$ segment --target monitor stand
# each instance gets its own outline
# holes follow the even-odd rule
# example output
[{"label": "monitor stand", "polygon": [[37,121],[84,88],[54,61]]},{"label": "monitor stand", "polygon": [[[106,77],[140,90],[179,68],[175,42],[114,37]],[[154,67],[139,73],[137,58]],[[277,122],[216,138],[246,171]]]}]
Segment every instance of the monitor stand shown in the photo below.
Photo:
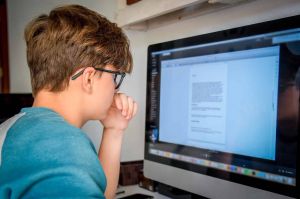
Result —
[{"label": "monitor stand", "polygon": [[157,189],[158,193],[163,194],[161,195],[166,195],[168,197],[175,199],[208,199],[208,198],[198,195],[182,190],[165,184],[159,183]]}]

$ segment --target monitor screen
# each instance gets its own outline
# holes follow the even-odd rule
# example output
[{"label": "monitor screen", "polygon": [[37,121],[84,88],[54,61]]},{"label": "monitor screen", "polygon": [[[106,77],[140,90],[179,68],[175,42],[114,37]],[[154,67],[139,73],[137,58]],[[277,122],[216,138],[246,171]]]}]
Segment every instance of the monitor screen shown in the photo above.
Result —
[{"label": "monitor screen", "polygon": [[[268,196],[280,197],[282,195],[293,197],[297,196],[297,155],[299,122],[300,50],[300,16],[295,16],[232,29],[158,44],[149,45],[148,51],[146,128],[145,161],[145,170],[146,176],[200,195],[216,198],[222,194],[222,198],[233,198],[239,196],[239,184],[247,191],[255,191],[257,198]],[[210,187],[211,191],[201,189],[201,181],[210,180],[214,181],[214,186],[220,185],[228,187],[227,191],[219,187]],[[190,185],[188,176],[180,175],[186,171],[195,176],[198,185]],[[155,175],[155,166],[160,169],[166,167],[168,171],[163,174]],[[187,183],[174,183],[169,175],[178,175],[180,180]],[[172,174],[172,167],[177,171]]]}]

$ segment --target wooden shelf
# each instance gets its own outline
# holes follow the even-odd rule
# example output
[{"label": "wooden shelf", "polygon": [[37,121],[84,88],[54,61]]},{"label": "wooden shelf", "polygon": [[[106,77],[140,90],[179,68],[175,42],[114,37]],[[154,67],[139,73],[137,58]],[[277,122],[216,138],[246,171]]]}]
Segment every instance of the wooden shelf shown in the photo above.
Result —
[{"label": "wooden shelf", "polygon": [[172,23],[177,21],[194,17],[198,16],[212,12],[242,3],[252,1],[254,0],[143,0],[141,1],[129,6],[125,6],[124,8],[119,10],[116,16],[116,21],[119,26],[128,29],[141,30],[145,31],[152,28],[166,24]]}]

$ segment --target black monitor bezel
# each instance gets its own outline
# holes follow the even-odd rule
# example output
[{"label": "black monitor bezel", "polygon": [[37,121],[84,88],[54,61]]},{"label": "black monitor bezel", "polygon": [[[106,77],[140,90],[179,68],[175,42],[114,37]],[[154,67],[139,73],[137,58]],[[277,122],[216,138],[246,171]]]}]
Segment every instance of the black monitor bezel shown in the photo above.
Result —
[{"label": "black monitor bezel", "polygon": [[[150,69],[152,52],[167,50],[177,48],[198,45],[225,40],[235,39],[241,37],[246,37],[289,29],[300,28],[300,15],[294,16],[249,25],[220,31],[181,39],[164,42],[163,43],[153,44],[148,47],[147,74],[147,84],[151,78]],[[295,188],[290,186],[257,179],[232,173],[228,174],[227,172],[209,168],[196,166],[192,164],[187,165],[187,164],[177,160],[160,157],[153,155],[148,152],[150,142],[147,138],[147,129],[151,124],[147,123],[147,119],[146,119],[145,148],[145,159],[148,160],[174,166],[180,168],[189,170],[192,167],[196,167],[192,170],[202,174],[242,184],[276,193],[299,198],[300,196],[297,183]],[[297,145],[297,170],[299,171],[300,159],[298,156],[299,144]],[[149,90],[147,86],[147,93],[146,104],[150,104],[149,94]],[[299,172],[296,172],[296,182],[299,182]],[[297,137],[298,143],[300,143],[299,128]],[[146,118],[149,111],[148,105],[146,108]],[[300,124],[299,120],[297,124]]]}]

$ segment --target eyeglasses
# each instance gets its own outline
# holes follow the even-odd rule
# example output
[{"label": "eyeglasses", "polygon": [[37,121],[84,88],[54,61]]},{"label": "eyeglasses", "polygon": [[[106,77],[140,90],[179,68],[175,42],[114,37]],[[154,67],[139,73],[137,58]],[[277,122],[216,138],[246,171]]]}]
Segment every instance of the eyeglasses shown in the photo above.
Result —
[{"label": "eyeglasses", "polygon": [[[93,68],[98,71],[110,73],[114,75],[114,82],[116,86],[115,87],[116,90],[119,89],[125,76],[126,76],[126,73],[124,72],[114,71],[101,68]],[[79,76],[83,74],[84,70],[84,69],[70,78],[73,80],[74,80],[79,77]]]}]

